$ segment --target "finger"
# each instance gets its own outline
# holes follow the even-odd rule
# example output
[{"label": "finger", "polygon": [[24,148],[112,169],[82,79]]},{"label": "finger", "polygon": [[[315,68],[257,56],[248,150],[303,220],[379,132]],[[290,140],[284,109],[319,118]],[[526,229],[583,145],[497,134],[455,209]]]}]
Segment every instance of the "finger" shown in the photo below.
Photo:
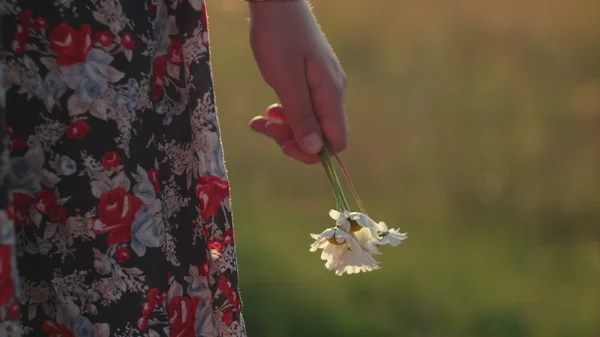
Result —
[{"label": "finger", "polygon": [[264,132],[266,123],[273,120],[285,122],[286,120],[285,113],[283,109],[280,104],[275,103],[270,106],[266,109],[265,116],[257,116],[251,119],[249,124],[251,129],[256,132]]},{"label": "finger", "polygon": [[282,147],[283,153],[305,164],[309,164],[309,165],[318,163],[320,160],[318,156],[308,154],[300,148],[295,140],[293,140],[284,144]]},{"label": "finger", "polygon": [[320,161],[318,157],[314,155],[308,155],[302,150],[300,148],[294,138],[292,130],[289,124],[273,121],[266,124],[265,134],[275,140],[285,154],[297,160],[307,164],[313,164]]},{"label": "finger", "polygon": [[315,113],[321,124],[321,129],[324,137],[333,151],[338,152],[346,148],[347,142],[347,135],[346,118],[344,112],[344,95],[346,87],[346,74],[337,60],[326,62],[322,60],[309,58],[306,65],[308,84],[312,90],[311,92]]},{"label": "finger", "polygon": [[306,164],[314,164],[320,161],[317,156],[307,154],[302,150],[300,148],[294,138],[293,132],[290,125],[284,122],[269,120],[263,117],[259,119],[254,119],[255,131],[259,132],[272,139],[281,147],[284,154]]},{"label": "finger", "polygon": [[271,138],[276,141],[277,144],[281,147],[286,143],[294,140],[293,132],[291,128],[288,123],[274,122],[267,122],[265,129],[265,134]]},{"label": "finger", "polygon": [[341,152],[347,147],[347,129],[343,104],[339,98],[330,97],[330,98],[323,99],[327,102],[322,105],[318,106],[317,110],[320,117],[322,130],[325,138],[334,152]]},{"label": "finger", "polygon": [[266,111],[266,117],[271,120],[287,121],[284,110],[281,106],[280,104],[272,104],[274,105],[269,106]]},{"label": "finger", "polygon": [[278,83],[274,88],[285,112],[285,114],[292,128],[295,138],[302,150],[308,154],[315,154],[319,152],[323,146],[322,135],[318,120],[314,112],[303,63],[299,62],[295,69],[288,69],[288,75],[285,80]]},{"label": "finger", "polygon": [[269,121],[268,119],[263,116],[257,116],[253,118],[252,118],[249,124],[250,128],[255,132],[264,133],[266,126],[266,125]]},{"label": "finger", "polygon": [[328,144],[334,152],[339,152],[345,149],[347,145],[347,128],[344,107],[345,75],[339,65],[329,66],[323,63],[313,65],[309,68],[312,72],[316,71],[318,73],[310,73],[308,79],[313,79],[314,83],[309,83],[313,89],[312,95],[315,111],[320,123],[324,138],[327,140]]}]

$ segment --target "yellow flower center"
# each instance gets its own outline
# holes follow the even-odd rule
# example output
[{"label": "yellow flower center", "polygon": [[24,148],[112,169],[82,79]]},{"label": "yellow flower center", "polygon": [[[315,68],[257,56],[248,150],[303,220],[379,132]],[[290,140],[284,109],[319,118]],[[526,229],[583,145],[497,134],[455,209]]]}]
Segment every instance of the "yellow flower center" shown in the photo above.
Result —
[{"label": "yellow flower center", "polygon": [[341,243],[337,241],[335,237],[333,237],[327,240],[330,244],[339,246],[340,245],[344,245],[346,243],[345,240],[341,242]]},{"label": "yellow flower center", "polygon": [[354,233],[359,231],[363,228],[362,226],[358,224],[356,220],[348,219],[349,222],[351,226],[350,227],[350,233]]}]

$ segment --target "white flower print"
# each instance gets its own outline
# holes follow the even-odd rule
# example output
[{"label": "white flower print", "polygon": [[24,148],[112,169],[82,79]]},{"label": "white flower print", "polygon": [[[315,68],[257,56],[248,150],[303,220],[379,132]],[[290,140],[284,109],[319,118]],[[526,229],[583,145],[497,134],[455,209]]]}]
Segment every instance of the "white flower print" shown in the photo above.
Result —
[{"label": "white flower print", "polygon": [[[17,268],[14,262],[12,285],[22,280],[22,309],[16,301],[16,287],[5,304],[0,300],[0,312],[10,320],[0,322],[0,335],[12,336],[16,330],[24,330],[26,335],[76,335],[82,337],[138,336],[165,337],[169,335],[240,337],[246,336],[241,310],[227,177],[223,159],[210,70],[206,9],[203,1],[150,0],[124,5],[119,0],[53,1],[41,2],[31,9],[26,1],[12,0],[0,4],[0,11],[9,15],[2,33],[10,49],[0,53],[0,68],[3,76],[0,101],[7,106],[7,139],[0,164],[8,188],[0,200],[0,215],[9,214],[17,229],[9,243],[16,246],[21,265],[36,265],[40,268]],[[110,318],[111,311],[125,316],[121,322]]]}]

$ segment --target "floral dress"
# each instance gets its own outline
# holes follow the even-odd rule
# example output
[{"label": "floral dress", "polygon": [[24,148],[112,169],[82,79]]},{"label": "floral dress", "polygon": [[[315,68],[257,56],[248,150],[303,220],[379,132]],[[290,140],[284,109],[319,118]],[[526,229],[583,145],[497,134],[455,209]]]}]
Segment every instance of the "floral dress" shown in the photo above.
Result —
[{"label": "floral dress", "polygon": [[3,143],[0,152],[0,336],[101,337],[181,337],[246,336],[240,298],[228,184],[216,114],[209,54],[207,17],[204,0],[0,0],[0,99]]}]

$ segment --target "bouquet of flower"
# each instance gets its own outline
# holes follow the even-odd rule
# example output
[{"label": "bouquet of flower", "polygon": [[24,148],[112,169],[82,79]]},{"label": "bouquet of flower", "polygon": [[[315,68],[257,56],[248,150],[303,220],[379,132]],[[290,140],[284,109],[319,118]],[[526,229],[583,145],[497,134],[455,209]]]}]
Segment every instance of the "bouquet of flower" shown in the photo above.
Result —
[{"label": "bouquet of flower", "polygon": [[386,245],[397,246],[408,237],[406,233],[400,233],[399,229],[389,229],[384,222],[376,222],[369,217],[366,212],[347,171],[338,155],[333,154],[343,173],[361,212],[351,212],[350,208],[329,153],[325,147],[318,153],[335,197],[337,209],[330,210],[329,214],[336,222],[335,226],[324,230],[321,234],[310,234],[315,241],[309,248],[312,253],[322,248],[321,259],[326,261],[325,267],[339,275],[366,272],[380,269],[379,263],[374,259],[374,255],[381,254],[377,247]]}]

